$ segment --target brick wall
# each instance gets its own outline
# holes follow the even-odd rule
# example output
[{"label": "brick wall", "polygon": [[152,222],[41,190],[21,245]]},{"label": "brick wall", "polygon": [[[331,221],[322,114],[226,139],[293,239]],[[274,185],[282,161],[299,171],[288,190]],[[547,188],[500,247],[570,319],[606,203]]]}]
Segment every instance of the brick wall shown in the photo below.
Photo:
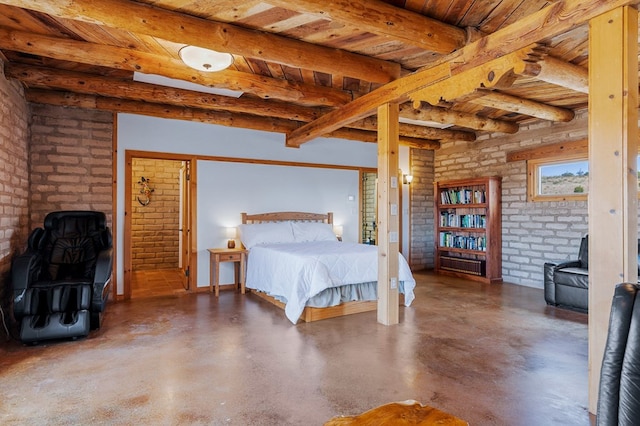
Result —
[{"label": "brick wall", "polygon": [[[28,213],[29,209],[28,142],[29,136],[28,121],[29,117],[27,101],[25,101],[22,87],[16,82],[5,80],[2,61],[0,61],[0,209],[1,213],[0,218],[0,305],[7,316],[10,297],[9,286],[11,261],[15,255],[24,252],[29,231]],[[1,330],[0,335],[5,333]]]},{"label": "brick wall", "polygon": [[[132,248],[132,270],[166,269],[179,267],[179,222],[180,188],[179,181],[181,161],[136,158],[132,162]],[[154,190],[147,205],[141,205],[137,198],[142,196],[140,192],[141,186],[138,182],[142,176],[149,180],[149,186]]]},{"label": "brick wall", "polygon": [[582,110],[570,123],[538,122],[522,126],[518,133],[511,135],[500,134],[482,135],[477,141],[468,143],[460,142],[445,144],[435,154],[435,180],[444,180],[494,175],[502,176],[502,260],[504,281],[541,288],[543,284],[543,263],[548,260],[575,258],[579,247],[580,239],[588,230],[587,201],[541,202],[528,202],[526,195],[527,172],[525,161],[506,163],[507,152],[545,144],[587,138],[587,112]]},{"label": "brick wall", "polygon": [[410,257],[409,262],[413,270],[429,269],[434,267],[434,190],[433,186],[434,178],[434,151],[430,150],[411,149],[410,162],[410,169],[414,178],[409,188],[410,192],[411,226]]},{"label": "brick wall", "polygon": [[30,148],[31,166],[30,171],[31,227],[41,226],[47,212],[58,210],[95,210],[102,211],[107,215],[108,223],[112,224],[112,149],[113,117],[112,113],[99,111],[35,104],[31,104],[31,144]]}]

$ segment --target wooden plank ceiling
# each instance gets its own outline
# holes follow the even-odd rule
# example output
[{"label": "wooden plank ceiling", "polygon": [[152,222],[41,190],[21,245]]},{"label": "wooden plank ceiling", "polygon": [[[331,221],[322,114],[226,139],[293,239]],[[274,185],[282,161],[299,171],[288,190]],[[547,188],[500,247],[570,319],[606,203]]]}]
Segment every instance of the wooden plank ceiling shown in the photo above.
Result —
[{"label": "wooden plank ceiling", "polygon": [[[538,0],[373,0],[329,1],[322,0],[212,1],[190,0],[0,0],[0,49],[7,77],[22,81],[30,101],[208,122],[289,134],[296,129],[392,81],[438,63],[446,55],[559,2]],[[483,90],[473,96],[401,104],[401,144],[437,150],[441,142],[456,140],[472,141],[483,132],[516,133],[521,122],[534,120],[571,121],[574,111],[587,107],[588,27],[584,22],[559,35],[539,41],[535,60],[539,66],[534,73],[520,75],[507,85]],[[225,71],[208,73],[192,70],[182,63],[177,52],[185,45],[195,45],[233,53],[235,63]],[[133,81],[135,72],[160,76],[242,93],[238,98]],[[376,115],[354,121],[328,135],[370,142],[376,142]]]}]

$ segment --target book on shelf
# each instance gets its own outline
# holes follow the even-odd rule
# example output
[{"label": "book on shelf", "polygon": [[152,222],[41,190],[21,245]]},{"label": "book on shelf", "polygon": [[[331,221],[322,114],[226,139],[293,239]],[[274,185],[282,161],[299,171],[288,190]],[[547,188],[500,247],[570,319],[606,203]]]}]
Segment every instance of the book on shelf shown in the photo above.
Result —
[{"label": "book on shelf", "polygon": [[455,248],[479,251],[486,251],[486,243],[487,241],[486,236],[482,236],[460,235],[452,232],[442,231],[439,235],[439,246],[443,248]]},{"label": "book on shelf", "polygon": [[451,227],[474,228],[486,228],[486,214],[459,212],[455,212],[442,211],[440,214],[440,227]]},{"label": "book on shelf", "polygon": [[442,204],[481,204],[486,202],[486,193],[485,189],[457,188],[452,188],[441,191],[440,195]]}]

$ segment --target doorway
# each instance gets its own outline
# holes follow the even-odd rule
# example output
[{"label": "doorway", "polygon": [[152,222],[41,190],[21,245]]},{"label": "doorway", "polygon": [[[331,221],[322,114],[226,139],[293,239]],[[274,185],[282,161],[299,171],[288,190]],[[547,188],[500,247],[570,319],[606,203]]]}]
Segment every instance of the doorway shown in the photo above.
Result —
[{"label": "doorway", "polygon": [[377,240],[377,171],[361,171],[361,226],[360,243],[375,245]]},{"label": "doorway", "polygon": [[[378,232],[377,225],[377,192],[378,180],[377,171],[371,170],[361,170],[360,175],[360,198],[361,202],[360,209],[361,216],[360,221],[360,242],[364,244],[376,245]],[[399,243],[400,251],[404,253],[403,246],[404,227],[403,223],[404,211],[403,193],[405,190],[402,177],[403,177],[402,171],[399,170],[398,177],[399,189],[398,193],[399,229]]]},{"label": "doorway", "polygon": [[124,295],[125,299],[178,294],[190,291],[191,249],[190,236],[191,222],[191,198],[190,182],[191,160],[162,154],[127,153],[125,187],[129,193],[126,197],[127,203],[125,214],[125,270]]}]

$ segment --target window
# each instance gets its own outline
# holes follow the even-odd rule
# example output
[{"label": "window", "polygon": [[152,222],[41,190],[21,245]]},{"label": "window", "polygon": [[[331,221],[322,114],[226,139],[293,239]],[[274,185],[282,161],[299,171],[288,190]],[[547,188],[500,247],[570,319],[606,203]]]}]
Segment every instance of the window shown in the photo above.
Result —
[{"label": "window", "polygon": [[552,161],[548,160],[528,160],[528,184],[529,192],[528,197],[530,201],[576,200],[587,200],[589,177],[589,168],[588,160],[581,158],[565,159]]},{"label": "window", "polygon": [[[530,201],[586,200],[589,189],[589,163],[587,159],[578,157],[576,158],[565,158],[560,160],[538,159],[532,159],[527,162],[528,174],[528,200]],[[640,155],[637,158],[637,170],[640,170]],[[638,174],[638,189],[640,192],[640,171]]]}]

